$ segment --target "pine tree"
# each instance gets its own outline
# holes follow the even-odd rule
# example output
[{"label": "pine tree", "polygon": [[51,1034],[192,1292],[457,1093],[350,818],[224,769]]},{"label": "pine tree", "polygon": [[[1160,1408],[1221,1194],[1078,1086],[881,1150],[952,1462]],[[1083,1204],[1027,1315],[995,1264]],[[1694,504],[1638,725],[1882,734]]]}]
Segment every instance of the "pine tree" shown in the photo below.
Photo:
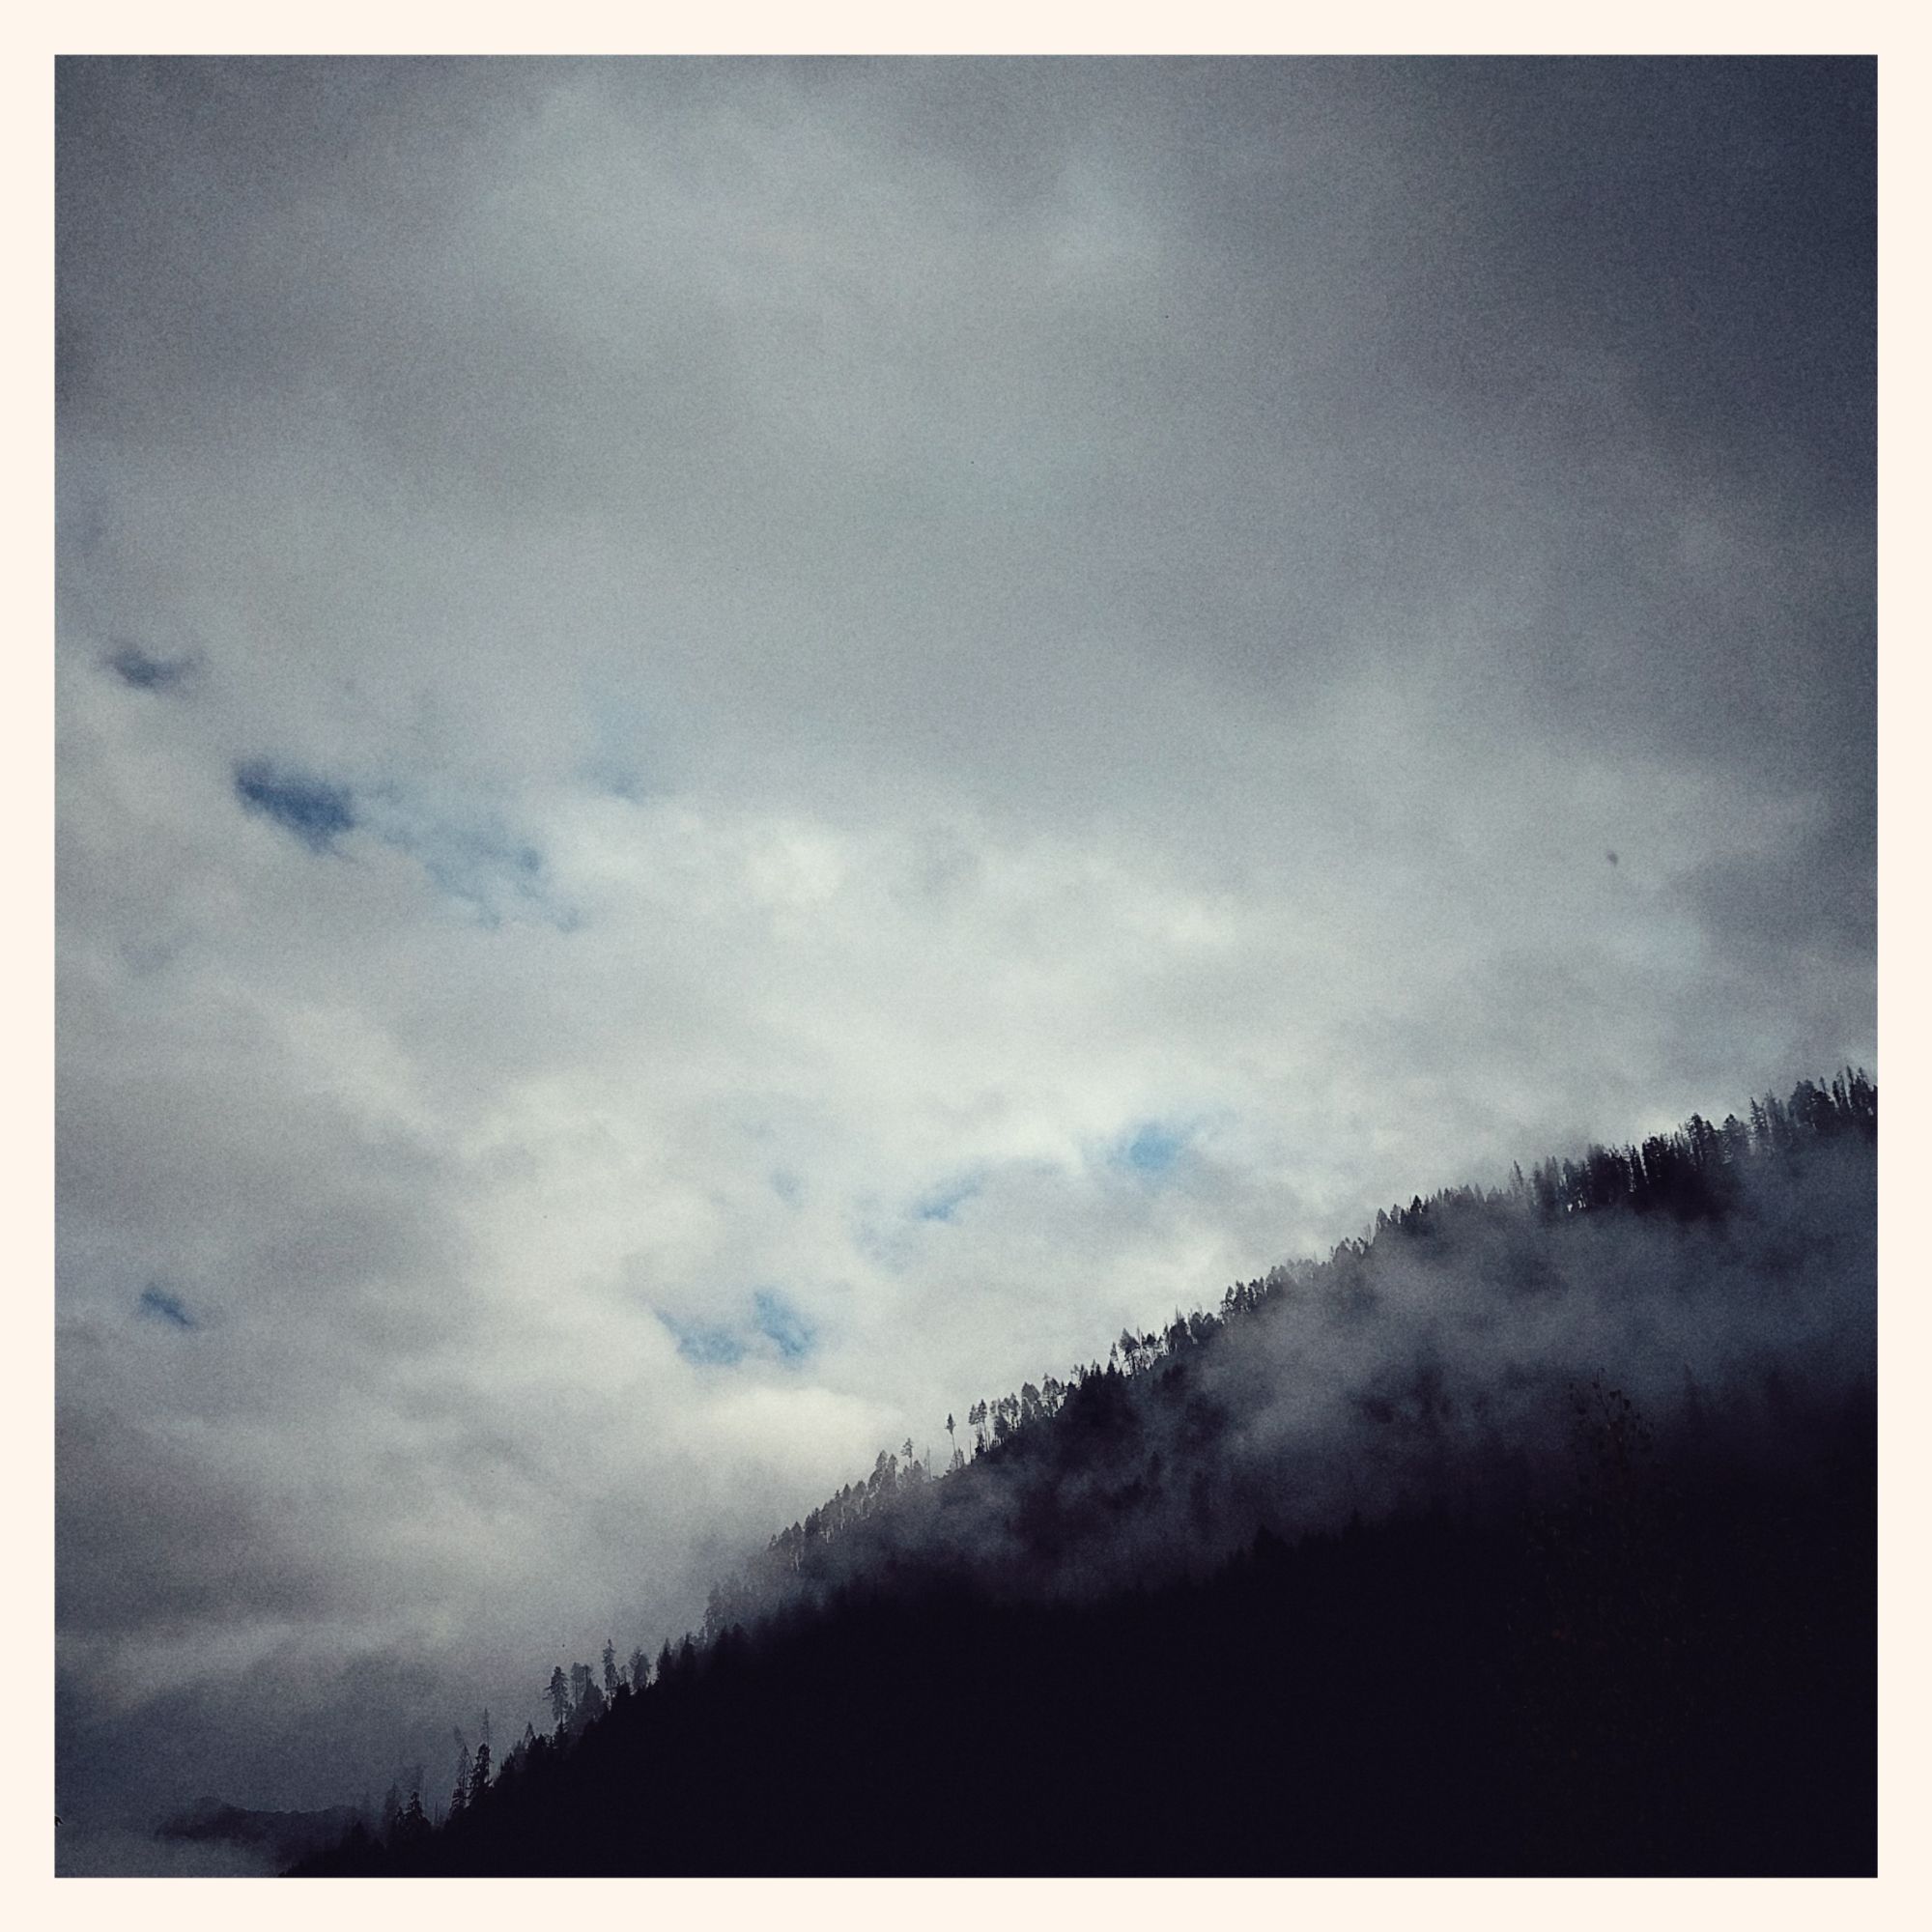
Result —
[{"label": "pine tree", "polygon": [[397,1836],[405,1844],[413,1844],[428,1836],[431,1831],[430,1821],[424,1811],[419,1790],[412,1789],[399,1822]]}]

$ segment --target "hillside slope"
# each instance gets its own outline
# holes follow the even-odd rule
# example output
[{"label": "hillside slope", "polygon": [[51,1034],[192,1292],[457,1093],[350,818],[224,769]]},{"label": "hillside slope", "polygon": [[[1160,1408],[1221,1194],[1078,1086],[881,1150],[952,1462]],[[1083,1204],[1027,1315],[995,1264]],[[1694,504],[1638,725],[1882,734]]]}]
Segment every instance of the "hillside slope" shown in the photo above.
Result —
[{"label": "hillside slope", "polygon": [[1326,1261],[1230,1290],[1219,1311],[1117,1343],[1110,1360],[969,1412],[977,1452],[940,1478],[889,1457],[715,1591],[705,1630],[604,1696],[582,1689],[552,1739],[527,1738],[444,1826],[360,1835],[304,1871],[995,1873],[1861,1872],[1875,1861],[1876,1529],[1875,1091],[1856,1074],[1725,1123],[1541,1167],[1507,1189],[1417,1199]]}]

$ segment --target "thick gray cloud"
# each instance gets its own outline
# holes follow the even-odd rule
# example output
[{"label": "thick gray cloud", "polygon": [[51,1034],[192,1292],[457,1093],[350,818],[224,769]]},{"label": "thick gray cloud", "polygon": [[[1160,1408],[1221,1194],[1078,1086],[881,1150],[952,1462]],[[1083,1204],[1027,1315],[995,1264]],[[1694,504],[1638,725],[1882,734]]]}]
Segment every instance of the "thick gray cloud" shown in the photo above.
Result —
[{"label": "thick gray cloud", "polygon": [[[682,1629],[722,1562],[945,1414],[1359,1227],[1376,1207],[1593,1135],[1621,1139],[1853,1059],[1874,1065],[1872,68],[1869,63],[325,63],[68,62],[59,72],[59,1237],[64,1805],[138,1811],[185,1781],[244,1800],[290,1714],[318,1711],[345,1788],[384,1777],[486,1701],[519,1729],[553,1661]],[[396,1682],[394,1737],[346,1721],[347,1686]]]}]

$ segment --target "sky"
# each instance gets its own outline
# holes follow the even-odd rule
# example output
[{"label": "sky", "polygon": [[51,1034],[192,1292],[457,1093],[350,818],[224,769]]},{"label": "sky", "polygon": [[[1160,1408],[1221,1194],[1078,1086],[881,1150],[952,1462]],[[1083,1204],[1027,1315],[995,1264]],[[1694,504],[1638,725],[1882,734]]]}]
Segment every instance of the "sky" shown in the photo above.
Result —
[{"label": "sky", "polygon": [[102,1832],[200,1796],[315,1805],[374,1786],[491,1707],[499,1737],[537,1714],[551,1666],[683,1631],[715,1574],[906,1438],[945,1455],[945,1420],[1293,1257],[1324,1253],[1390,1203],[1876,1060],[1874,69],[1869,62],[80,62],[57,77],[57,1569],[61,1804]]}]

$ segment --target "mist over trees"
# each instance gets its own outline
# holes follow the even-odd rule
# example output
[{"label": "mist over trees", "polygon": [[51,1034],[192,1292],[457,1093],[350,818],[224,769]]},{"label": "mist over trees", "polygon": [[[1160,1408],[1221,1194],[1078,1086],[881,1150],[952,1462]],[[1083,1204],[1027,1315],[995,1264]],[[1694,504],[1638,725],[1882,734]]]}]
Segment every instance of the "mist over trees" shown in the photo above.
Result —
[{"label": "mist over trees", "polygon": [[[969,1405],[942,1473],[904,1441],[714,1587],[699,1631],[549,1675],[549,1732],[530,1729],[498,1760],[462,1737],[441,1828],[391,1792],[382,1828],[301,1868],[319,1871],[889,1872],[1860,1871],[1875,1860],[1876,1087],[1860,1069],[1726,1118],[1513,1171],[1506,1184],[1411,1196],[1327,1256],[1230,1285],[1215,1307],[1119,1334],[1099,1358]],[[968,1766],[933,1790],[908,1764]]]},{"label": "mist over trees", "polygon": [[1658,1418],[1782,1375],[1842,1387],[1875,1372],[1875,1088],[1860,1069],[1824,1084],[1804,1080],[1785,1102],[1767,1097],[1717,1127],[1696,1115],[1675,1133],[1545,1160],[1499,1187],[1458,1186],[1378,1212],[1373,1227],[1319,1262],[1285,1265],[1225,1290],[1218,1306],[1116,1338],[1106,1355],[968,1407],[971,1455],[945,1484],[923,1463],[882,1451],[872,1470],[776,1535],[760,1557],[714,1588],[704,1629],[712,1635],[784,1600],[907,1558],[974,1576],[988,1588],[1083,1591],[1134,1582],[1230,1554],[1261,1529],[1289,1536],[1461,1487],[1520,1500],[1560,1430],[1564,1391],[1576,1379],[1612,1376]]}]

